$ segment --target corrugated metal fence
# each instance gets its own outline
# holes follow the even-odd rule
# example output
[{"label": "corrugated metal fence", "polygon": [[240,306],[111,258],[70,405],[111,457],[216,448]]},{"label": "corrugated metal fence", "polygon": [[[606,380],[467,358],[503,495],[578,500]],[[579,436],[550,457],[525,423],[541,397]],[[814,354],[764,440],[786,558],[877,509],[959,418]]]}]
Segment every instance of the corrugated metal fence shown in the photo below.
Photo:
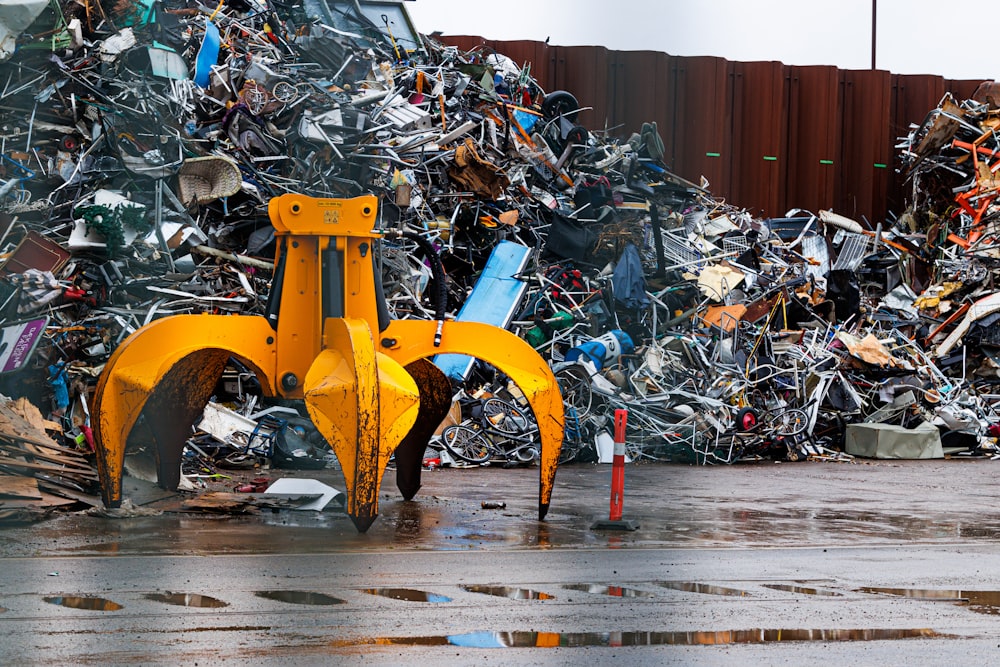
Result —
[{"label": "corrugated metal fence", "polygon": [[874,222],[886,220],[887,211],[898,215],[905,206],[903,178],[897,173],[897,138],[907,134],[911,124],[919,124],[949,90],[959,101],[971,97],[981,80],[948,80],[934,75],[899,75],[880,70],[843,70],[829,66],[790,66],[777,62],[735,62],[715,57],[680,57],[652,51],[614,51],[599,47],[559,47],[533,41],[494,41],[472,36],[446,36],[443,40],[466,51],[482,44],[520,63],[531,62],[531,73],[546,91],[568,90],[588,109],[580,115],[580,123],[592,130],[609,130],[614,136],[627,137],[648,121],[656,121],[667,150],[666,162],[676,174],[695,182],[705,175],[712,194],[762,217],[779,217],[792,208],[825,209]]}]

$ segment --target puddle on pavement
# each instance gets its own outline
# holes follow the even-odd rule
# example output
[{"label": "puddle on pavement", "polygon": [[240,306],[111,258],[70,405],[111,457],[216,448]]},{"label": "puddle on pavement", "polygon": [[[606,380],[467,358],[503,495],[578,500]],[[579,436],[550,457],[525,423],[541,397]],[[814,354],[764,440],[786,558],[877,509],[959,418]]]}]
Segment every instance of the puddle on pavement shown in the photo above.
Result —
[{"label": "puddle on pavement", "polygon": [[948,637],[929,629],[763,629],[693,632],[658,632],[550,633],[519,631],[513,632],[479,632],[451,635],[367,638],[354,640],[340,640],[333,642],[333,647],[346,647],[364,645],[409,645],[413,646],[448,645],[471,648],[553,648],[557,647],[689,645],[761,644],[766,643],[816,641],[878,641],[902,639]]},{"label": "puddle on pavement", "polygon": [[44,598],[45,602],[70,608],[101,611],[116,611],[122,609],[124,606],[114,602],[103,598],[91,597],[67,596],[53,596]]},{"label": "puddle on pavement", "polygon": [[888,595],[926,601],[937,601],[950,602],[967,605],[974,612],[992,615],[1000,615],[1000,591],[990,591],[919,589],[871,587],[856,588],[856,592]]},{"label": "puddle on pavement", "polygon": [[543,592],[522,588],[502,586],[476,585],[464,585],[460,587],[469,592],[478,593],[505,598],[520,600],[543,600],[556,599],[553,595]]},{"label": "puddle on pavement", "polygon": [[664,582],[653,582],[657,585],[668,589],[712,595],[750,597],[750,595],[747,591],[707,584],[691,582]]},{"label": "puddle on pavement", "polygon": [[320,593],[300,591],[258,591],[254,594],[258,597],[294,604],[313,605],[333,605],[346,603],[344,600]]},{"label": "puddle on pavement", "polygon": [[152,593],[144,595],[145,599],[161,602],[172,605],[189,607],[208,608],[218,608],[228,606],[228,603],[213,597],[197,594],[181,593]]},{"label": "puddle on pavement", "polygon": [[762,584],[762,587],[775,590],[784,591],[807,595],[828,596],[841,596],[841,594],[836,592],[813,588],[793,585],[779,584]]},{"label": "puddle on pavement", "polygon": [[944,520],[940,517],[930,517],[867,511],[846,512],[820,508],[807,510],[785,509],[780,511],[752,510],[726,511],[696,508],[689,513],[674,517],[670,530],[665,533],[663,539],[689,542],[767,544],[802,541],[804,532],[816,539],[829,540],[853,540],[856,536],[880,540],[894,540],[902,536],[909,540],[940,540],[996,538],[1000,533],[1000,522],[964,519]]},{"label": "puddle on pavement", "polygon": [[400,588],[369,588],[362,591],[366,593],[403,601],[439,603],[450,602],[452,598],[414,589]]},{"label": "puddle on pavement", "polygon": [[599,584],[583,583],[585,584],[568,584],[561,587],[566,589],[606,595],[614,597],[654,597],[653,593],[635,589],[618,586],[611,586]]}]

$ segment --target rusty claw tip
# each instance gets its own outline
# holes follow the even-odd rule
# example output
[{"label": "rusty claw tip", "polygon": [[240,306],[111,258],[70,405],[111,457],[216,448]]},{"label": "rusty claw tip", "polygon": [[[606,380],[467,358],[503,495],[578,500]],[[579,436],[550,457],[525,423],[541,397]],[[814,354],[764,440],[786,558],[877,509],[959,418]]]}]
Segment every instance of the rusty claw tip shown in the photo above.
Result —
[{"label": "rusty claw tip", "polygon": [[538,517],[540,521],[544,519],[548,511],[549,507],[549,503],[539,503],[539,508]]},{"label": "rusty claw tip", "polygon": [[350,516],[351,519],[359,533],[366,533],[377,517],[377,515],[373,515],[371,516]]}]

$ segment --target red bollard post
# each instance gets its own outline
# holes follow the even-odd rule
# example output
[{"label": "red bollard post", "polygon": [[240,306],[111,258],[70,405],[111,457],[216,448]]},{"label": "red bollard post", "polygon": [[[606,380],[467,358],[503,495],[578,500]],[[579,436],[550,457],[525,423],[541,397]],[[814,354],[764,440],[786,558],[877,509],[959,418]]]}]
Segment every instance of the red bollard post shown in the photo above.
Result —
[{"label": "red bollard post", "polygon": [[614,417],[614,450],[612,466],[612,476],[609,521],[621,521],[623,512],[624,480],[625,434],[628,412],[624,409],[616,409]]},{"label": "red bollard post", "polygon": [[614,452],[612,464],[612,475],[609,520],[598,520],[591,526],[591,530],[636,530],[640,527],[636,523],[622,519],[623,512],[624,490],[625,436],[628,412],[624,409],[616,409],[614,420]]}]

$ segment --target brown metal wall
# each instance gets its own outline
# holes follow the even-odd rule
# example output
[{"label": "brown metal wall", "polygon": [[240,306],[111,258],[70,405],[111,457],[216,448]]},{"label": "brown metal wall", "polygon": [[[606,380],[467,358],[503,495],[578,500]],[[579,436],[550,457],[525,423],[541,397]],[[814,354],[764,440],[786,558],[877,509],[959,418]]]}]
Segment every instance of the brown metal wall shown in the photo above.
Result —
[{"label": "brown metal wall", "polygon": [[790,67],[788,123],[788,167],[786,179],[785,202],[790,207],[804,208],[815,213],[819,210],[834,208],[836,172],[843,156],[841,140],[843,104],[840,81],[840,70],[831,66]]},{"label": "brown metal wall", "polygon": [[[911,130],[911,125],[920,125],[930,111],[937,107],[946,91],[945,81],[942,77],[931,75],[892,75],[893,103],[891,118],[890,134],[894,138],[906,137]],[[901,175],[897,174],[890,181],[888,194],[887,209],[893,212],[899,212],[903,210],[907,193],[907,184]],[[896,170],[900,168],[898,156],[893,165]]]},{"label": "brown metal wall", "polygon": [[553,47],[554,55],[551,77],[548,81],[539,80],[539,84],[547,91],[564,90],[571,92],[585,110],[578,117],[578,122],[591,130],[600,130],[604,128],[614,99],[613,88],[613,81],[609,79],[609,51],[602,47],[583,46],[579,47]]},{"label": "brown metal wall", "polygon": [[509,57],[519,64],[532,63],[531,73],[546,91],[567,90],[574,94],[585,109],[578,120],[592,131],[607,131],[614,137],[626,139],[646,122],[656,121],[666,147],[665,163],[677,174],[696,183],[705,176],[712,194],[762,217],[779,217],[792,207],[815,211],[826,208],[874,224],[902,211],[907,202],[907,185],[899,173],[896,142],[935,108],[947,90],[958,100],[968,99],[982,80],[947,80],[933,75],[899,75],[880,70],[843,70],[827,66],[788,66],[775,62],[732,62],[716,57],[680,57],[652,51],[612,51],[595,46],[564,47],[529,41],[498,41],[469,36],[446,36],[444,41],[466,51],[482,44]]},{"label": "brown metal wall", "polygon": [[669,128],[674,124],[672,102],[674,85],[671,67],[671,57],[661,52],[645,51],[613,52],[609,53],[609,88],[615,92],[610,103],[611,113],[607,121],[608,127],[616,136],[627,138],[634,132],[638,132],[644,123],[656,121],[658,128]]},{"label": "brown metal wall", "polygon": [[675,173],[695,182],[704,177],[709,183],[710,190],[717,196],[727,198],[731,187],[731,177],[734,158],[732,150],[732,122],[733,114],[732,91],[732,63],[722,58],[710,57],[673,57],[671,65],[675,87],[673,96],[674,122],[672,127],[660,127],[660,133],[673,160],[668,163]]},{"label": "brown metal wall", "polygon": [[734,66],[733,105],[733,136],[732,140],[734,159],[731,194],[726,198],[757,216],[780,215],[785,193],[785,176],[788,166],[787,144],[788,112],[788,67],[779,62],[736,62]]}]

